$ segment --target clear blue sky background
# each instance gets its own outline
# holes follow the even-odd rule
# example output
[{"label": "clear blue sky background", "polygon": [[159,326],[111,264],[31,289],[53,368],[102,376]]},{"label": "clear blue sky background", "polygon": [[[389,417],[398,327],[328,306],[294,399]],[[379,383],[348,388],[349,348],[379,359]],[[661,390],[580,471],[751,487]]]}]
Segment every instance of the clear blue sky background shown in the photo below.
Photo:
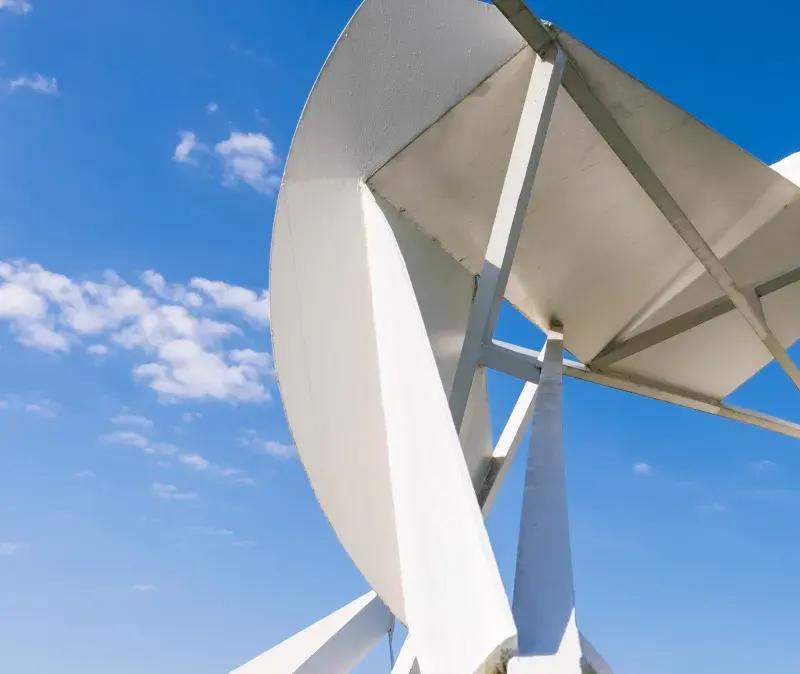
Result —
[{"label": "clear blue sky background", "polygon": [[[255,0],[30,0],[0,0],[0,261],[0,385],[0,672],[18,674],[220,674],[365,592],[366,586],[338,545],[293,454],[270,366],[265,291],[275,182],[306,95],[334,40],[357,5],[353,0],[286,2]],[[800,578],[800,445],[786,437],[568,381],[566,436],[579,615],[584,630],[621,674],[738,674],[795,670],[800,659]],[[768,163],[800,149],[796,2],[689,2],[539,0],[533,7]],[[518,459],[488,524],[504,578],[512,583],[523,462]],[[796,393],[771,365],[734,396],[736,402],[798,420]],[[520,385],[495,376],[491,381],[496,436]],[[542,337],[509,312],[501,320],[501,337],[538,347]],[[363,674],[388,672],[385,642],[358,670]]]}]

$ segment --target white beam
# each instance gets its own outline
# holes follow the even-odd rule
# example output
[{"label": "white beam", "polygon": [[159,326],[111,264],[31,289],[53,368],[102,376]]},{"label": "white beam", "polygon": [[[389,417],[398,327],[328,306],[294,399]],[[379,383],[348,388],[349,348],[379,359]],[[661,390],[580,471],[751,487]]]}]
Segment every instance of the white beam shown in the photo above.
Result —
[{"label": "white beam", "polygon": [[497,495],[512,464],[519,446],[530,424],[532,417],[538,384],[526,382],[494,450],[487,474],[477,495],[485,518],[494,504]]},{"label": "white beam", "polygon": [[537,56],[530,81],[488,245],[482,270],[452,388],[450,406],[456,429],[460,430],[482,346],[492,338],[526,213],[563,71],[564,59],[560,49],[554,49],[544,57]]},{"label": "white beam", "polygon": [[[687,312],[621,342],[613,342],[604,348],[590,363],[594,369],[603,368],[665,341],[736,309],[729,297],[722,297]],[[761,298],[800,281],[800,268],[795,268],[772,279],[746,290],[755,294],[756,298]]]},{"label": "white beam", "polygon": [[535,402],[528,460],[526,469],[512,609],[518,631],[519,656],[509,661],[509,673],[552,672],[556,674],[580,674],[582,657],[580,638],[576,623],[571,551],[569,533],[563,439],[563,334],[560,326],[552,326],[543,353],[539,385]]},{"label": "white beam", "polygon": [[[586,365],[566,359],[563,363],[564,375],[583,380],[714,415],[738,421],[796,438],[800,439],[800,424],[784,420],[758,412],[729,405],[717,400],[698,396],[654,382],[638,378],[605,372],[596,372]],[[524,380],[531,381],[527,376],[538,362],[539,352],[514,345],[496,341],[484,349],[487,354],[495,349],[514,351],[516,361],[509,357],[492,355],[492,362],[501,363],[514,363],[524,357],[528,360],[528,366],[501,371]],[[539,382],[538,376],[534,376],[533,380]]]},{"label": "white beam", "polygon": [[613,670],[609,664],[604,659],[584,635],[581,633],[580,638],[581,648],[584,658],[595,674],[614,674]]},{"label": "white beam", "polygon": [[232,674],[345,674],[358,664],[372,647],[389,631],[392,615],[375,592],[371,591],[335,612],[322,619],[233,671]]}]

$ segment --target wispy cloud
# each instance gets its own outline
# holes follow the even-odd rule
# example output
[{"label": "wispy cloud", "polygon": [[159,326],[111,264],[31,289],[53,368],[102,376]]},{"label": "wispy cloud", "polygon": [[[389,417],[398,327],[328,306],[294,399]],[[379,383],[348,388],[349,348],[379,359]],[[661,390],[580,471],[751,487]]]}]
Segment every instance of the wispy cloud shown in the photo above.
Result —
[{"label": "wispy cloud", "polygon": [[242,548],[255,546],[255,542],[248,540],[244,540],[238,539],[233,531],[229,529],[224,529],[202,526],[190,526],[186,528],[188,532],[196,536],[222,539],[228,541],[232,547]]},{"label": "wispy cloud", "polygon": [[141,449],[145,449],[149,447],[150,443],[149,439],[137,432],[133,431],[117,431],[100,436],[99,441],[105,444],[123,445],[136,447]]},{"label": "wispy cloud", "polygon": [[58,83],[55,77],[47,77],[35,72],[35,74],[28,76],[20,76],[10,80],[9,85],[12,91],[20,89],[27,89],[36,93],[47,95],[54,95],[58,93]]},{"label": "wispy cloud", "polygon": [[15,14],[27,14],[33,10],[33,5],[27,0],[0,0],[0,10],[5,10]]},{"label": "wispy cloud", "polygon": [[765,472],[771,472],[777,469],[777,465],[773,461],[767,460],[761,460],[750,463],[750,468],[756,472],[764,473]]},{"label": "wispy cloud", "polygon": [[255,429],[244,429],[239,438],[239,444],[258,454],[264,454],[283,459],[288,458],[294,458],[297,454],[296,447],[292,444],[283,443],[273,440],[264,439]]},{"label": "wispy cloud", "polygon": [[131,590],[136,593],[151,593],[157,591],[157,586],[150,584],[136,584],[132,586]]},{"label": "wispy cloud", "polygon": [[704,505],[700,507],[700,512],[708,514],[719,514],[724,513],[727,509],[725,505],[717,501],[715,501]]},{"label": "wispy cloud", "polygon": [[228,529],[219,529],[211,527],[197,526],[190,526],[186,528],[190,533],[201,536],[220,537],[234,537],[234,532]]},{"label": "wispy cloud", "polygon": [[197,412],[187,412],[182,414],[181,419],[183,423],[191,423],[201,417],[201,414]]},{"label": "wispy cloud", "polygon": [[178,133],[180,140],[174,151],[173,158],[175,162],[192,164],[196,162],[195,153],[206,148],[200,143],[195,133],[190,131],[181,131]]},{"label": "wispy cloud", "polygon": [[181,464],[199,472],[204,472],[219,477],[228,479],[236,483],[246,485],[251,485],[255,483],[253,479],[244,469],[226,468],[208,460],[204,457],[195,453],[187,453],[179,456],[177,461]]},{"label": "wispy cloud", "polygon": [[167,501],[183,501],[194,500],[198,498],[198,495],[194,492],[181,492],[177,486],[158,482],[154,482],[151,488],[153,494],[158,498]]},{"label": "wispy cloud", "polygon": [[222,159],[224,180],[226,184],[233,185],[241,181],[260,193],[273,194],[280,185],[280,176],[277,170],[282,162],[275,151],[273,142],[262,133],[250,133],[232,132],[229,138],[216,144],[215,152]]},{"label": "wispy cloud", "polygon": [[247,328],[265,329],[269,321],[268,293],[203,278],[193,278],[190,286],[171,284],[154,271],[144,272],[139,286],[127,284],[115,272],[106,272],[103,281],[77,281],[26,262],[0,262],[0,320],[8,323],[20,343],[39,350],[66,354],[88,337],[93,341],[89,349],[96,355],[108,355],[108,345],[117,346],[116,351],[144,355],[146,359],[133,366],[134,377],[157,392],[162,402],[169,403],[184,399],[211,399],[244,402],[264,402],[271,398],[266,382],[274,376],[270,354],[245,348],[229,348],[227,341],[245,339],[244,329],[230,322],[215,320],[211,315],[224,312],[227,320],[241,320]]},{"label": "wispy cloud", "polygon": [[34,415],[46,419],[52,419],[56,417],[59,410],[59,406],[49,399],[36,396],[31,398],[14,395],[10,395],[0,399],[0,410]]},{"label": "wispy cloud", "polygon": [[638,463],[633,466],[632,470],[636,475],[645,476],[653,476],[653,470],[652,466],[646,463]]},{"label": "wispy cloud", "polygon": [[97,476],[93,471],[89,470],[80,470],[75,473],[74,476],[80,479],[92,479]]},{"label": "wispy cloud", "polygon": [[14,542],[0,542],[0,556],[10,556],[14,554],[20,550],[23,546],[23,544]]},{"label": "wispy cloud", "polygon": [[217,281],[200,278],[194,278],[189,282],[191,287],[203,293],[210,298],[216,307],[221,310],[231,310],[240,312],[248,320],[259,325],[265,325],[269,323],[270,317],[269,292],[265,290],[259,294],[249,289]]},{"label": "wispy cloud", "polygon": [[140,427],[144,429],[151,429],[153,426],[153,422],[144,416],[124,412],[119,414],[118,414],[111,418],[111,423],[116,425]]},{"label": "wispy cloud", "polygon": [[213,101],[210,101],[206,106],[206,112],[210,114],[212,114],[217,111],[218,111],[219,107],[217,103]]},{"label": "wispy cloud", "polygon": [[88,346],[86,350],[88,354],[95,356],[101,357],[107,355],[109,350],[107,346],[102,344],[95,344]]}]

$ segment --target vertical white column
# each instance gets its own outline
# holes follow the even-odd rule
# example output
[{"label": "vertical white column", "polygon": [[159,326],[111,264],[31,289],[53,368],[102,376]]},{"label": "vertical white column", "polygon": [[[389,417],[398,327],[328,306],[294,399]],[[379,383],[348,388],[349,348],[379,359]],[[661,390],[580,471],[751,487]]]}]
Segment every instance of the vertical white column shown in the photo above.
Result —
[{"label": "vertical white column", "polygon": [[460,431],[474,375],[483,345],[491,341],[504,295],[525,216],[531,197],[534,180],[542,153],[563,72],[565,57],[559,48],[554,48],[545,58],[537,55],[510,158],[481,274],[451,392],[450,405],[456,430]]},{"label": "vertical white column", "polygon": [[580,639],[575,619],[573,577],[569,534],[563,441],[563,384],[562,380],[563,328],[555,323],[551,328],[544,350],[541,374],[533,412],[533,423],[524,489],[512,613],[518,629],[519,656],[509,663],[509,673],[580,674],[582,659]]}]

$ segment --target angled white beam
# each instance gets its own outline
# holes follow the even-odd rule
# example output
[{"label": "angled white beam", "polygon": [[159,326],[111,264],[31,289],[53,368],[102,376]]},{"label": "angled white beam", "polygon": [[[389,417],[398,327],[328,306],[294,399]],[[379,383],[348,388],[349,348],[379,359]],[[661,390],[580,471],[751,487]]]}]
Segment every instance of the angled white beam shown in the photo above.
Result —
[{"label": "angled white beam", "polygon": [[[694,395],[684,391],[640,378],[595,371],[588,366],[575,361],[565,360],[563,364],[564,374],[570,377],[583,380],[714,415],[738,421],[800,439],[800,424],[780,419],[758,412],[726,404],[714,399]],[[528,366],[501,371],[524,380],[531,381],[527,376],[538,361],[539,352],[514,345],[496,341],[485,349],[486,357],[482,359],[503,363],[512,363],[516,362],[507,356],[500,357],[495,354],[489,356],[488,352],[497,349],[514,351],[516,358],[524,357],[528,359]],[[538,381],[539,377],[534,377],[533,381]]]},{"label": "angled white beam", "polygon": [[[787,375],[800,389],[800,370],[787,353],[767,324],[758,297],[741,289],[672,195],[603,103],[598,98],[570,59],[563,71],[563,85],[575,102],[637,182],[731,301]],[[519,0],[493,0],[534,50],[541,50],[549,33],[528,8]]]},{"label": "angled white beam", "polygon": [[575,617],[575,604],[567,506],[566,480],[563,445],[563,334],[560,326],[554,325],[550,330],[543,354],[539,384],[535,402],[528,460],[526,469],[512,609],[518,631],[519,655],[509,661],[509,673],[550,672],[561,674],[580,674],[582,663],[581,643]]},{"label": "angled white beam", "polygon": [[455,374],[450,399],[450,406],[456,429],[460,430],[482,346],[491,340],[493,335],[530,198],[563,71],[564,59],[561,49],[554,49],[543,57],[537,56],[530,81],[486,253],[461,353]]},{"label": "angled white beam", "polygon": [[494,450],[490,464],[483,482],[477,493],[478,499],[485,518],[494,504],[497,495],[513,462],[520,444],[529,425],[533,415],[534,404],[538,385],[531,382],[526,382]]},{"label": "angled white beam", "polygon": [[233,671],[232,674],[345,674],[358,664],[372,647],[389,631],[392,615],[374,591],[371,591]]},{"label": "angled white beam", "polygon": [[[590,363],[593,368],[600,369],[661,343],[713,319],[735,310],[736,308],[731,299],[726,296],[707,303],[621,342],[612,342],[602,350]],[[746,289],[746,293],[752,293],[759,299],[800,281],[800,268],[796,268],[759,285]]]},{"label": "angled white beam", "polygon": [[580,636],[581,648],[584,658],[595,674],[614,674],[611,667],[582,633]]}]

